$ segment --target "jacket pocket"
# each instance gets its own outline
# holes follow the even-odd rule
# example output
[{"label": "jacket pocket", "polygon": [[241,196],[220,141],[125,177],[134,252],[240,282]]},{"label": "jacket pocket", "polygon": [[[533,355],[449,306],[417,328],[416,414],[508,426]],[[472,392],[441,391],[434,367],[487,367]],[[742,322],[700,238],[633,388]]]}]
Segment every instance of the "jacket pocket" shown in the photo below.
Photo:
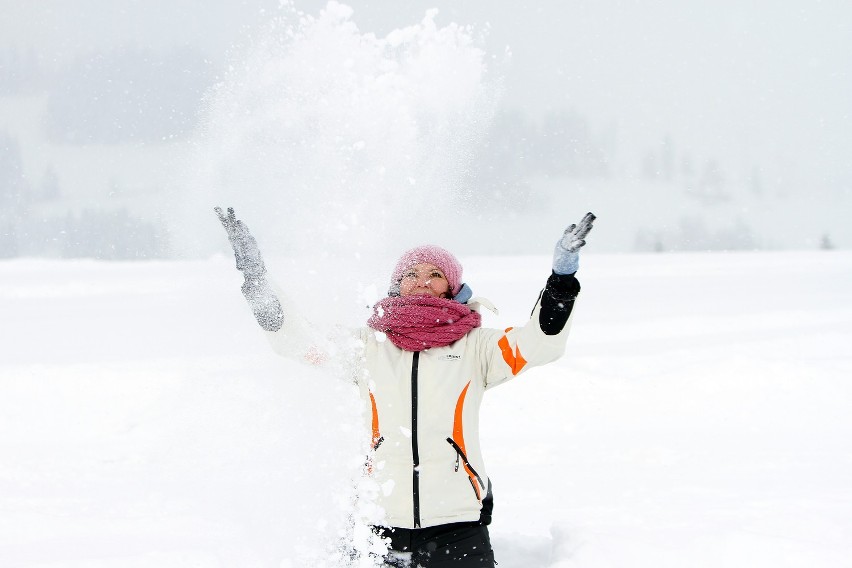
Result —
[{"label": "jacket pocket", "polygon": [[462,448],[449,436],[446,440],[453,448],[456,452],[456,457],[454,471],[459,472],[460,461],[468,476],[471,485],[478,501],[482,503],[482,490],[486,487],[482,479],[472,466]]}]

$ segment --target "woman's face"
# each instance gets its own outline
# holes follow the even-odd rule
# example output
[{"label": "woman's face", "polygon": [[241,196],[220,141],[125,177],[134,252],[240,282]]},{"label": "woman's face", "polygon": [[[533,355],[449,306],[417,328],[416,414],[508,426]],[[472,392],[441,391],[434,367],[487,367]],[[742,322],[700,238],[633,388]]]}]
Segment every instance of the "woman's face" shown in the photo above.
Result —
[{"label": "woman's face", "polygon": [[404,272],[400,282],[400,296],[423,295],[446,298],[449,296],[449,284],[442,270],[430,263],[420,263],[413,266]]}]

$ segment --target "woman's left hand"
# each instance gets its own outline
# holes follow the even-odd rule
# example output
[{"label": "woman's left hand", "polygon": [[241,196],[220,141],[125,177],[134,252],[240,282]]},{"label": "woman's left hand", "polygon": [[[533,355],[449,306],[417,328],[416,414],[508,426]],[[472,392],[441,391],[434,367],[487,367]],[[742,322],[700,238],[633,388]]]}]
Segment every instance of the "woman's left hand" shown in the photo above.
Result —
[{"label": "woman's left hand", "polygon": [[593,223],[597,216],[590,212],[583,217],[579,224],[572,224],[565,230],[561,239],[557,242],[554,253],[553,264],[553,271],[557,274],[572,274],[578,270],[579,262],[578,250],[586,244],[585,238],[593,227]]}]

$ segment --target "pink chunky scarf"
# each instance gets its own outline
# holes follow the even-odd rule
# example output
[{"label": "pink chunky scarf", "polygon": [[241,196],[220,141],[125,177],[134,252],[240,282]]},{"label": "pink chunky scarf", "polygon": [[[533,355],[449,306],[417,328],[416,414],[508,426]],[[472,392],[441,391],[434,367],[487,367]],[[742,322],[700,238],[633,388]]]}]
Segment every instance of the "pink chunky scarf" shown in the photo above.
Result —
[{"label": "pink chunky scarf", "polygon": [[387,337],[399,348],[409,351],[420,351],[433,347],[446,346],[456,341],[481,324],[480,314],[472,310],[465,305],[451,300],[422,295],[400,297],[388,297],[378,302],[373,308],[374,312],[366,324],[373,329],[386,333]]}]

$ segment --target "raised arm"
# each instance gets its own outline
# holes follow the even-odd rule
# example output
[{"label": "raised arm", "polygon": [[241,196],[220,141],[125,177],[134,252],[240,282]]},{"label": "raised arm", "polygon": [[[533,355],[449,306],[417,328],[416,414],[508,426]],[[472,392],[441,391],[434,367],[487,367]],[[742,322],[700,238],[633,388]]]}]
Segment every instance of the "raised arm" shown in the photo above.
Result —
[{"label": "raised arm", "polygon": [[578,225],[572,224],[566,229],[555,248],[551,274],[533,309],[530,320],[523,327],[509,328],[502,332],[495,330],[484,330],[479,339],[484,343],[485,362],[487,366],[486,387],[491,387],[506,381],[531,367],[548,363],[557,359],[564,353],[567,336],[570,327],[569,323],[575,301],[580,291],[580,285],[575,275],[579,265],[579,250],[585,243],[585,237],[591,229],[595,216],[589,212]]},{"label": "raised arm", "polygon": [[259,325],[266,331],[274,332],[280,329],[284,321],[284,314],[279,300],[266,278],[266,268],[256,241],[245,224],[236,218],[234,209],[229,207],[226,215],[219,206],[214,209],[227,234],[235,255],[237,269],[243,273],[245,280],[242,286],[242,292],[249,304]]},{"label": "raised arm", "polygon": [[553,272],[548,280],[540,300],[539,324],[543,332],[547,335],[555,335],[561,332],[570,316],[574,301],[580,290],[580,286],[574,275],[579,267],[579,251],[585,244],[585,238],[591,230],[596,216],[589,211],[578,224],[572,224],[566,228],[562,236],[555,246],[552,266]]}]

